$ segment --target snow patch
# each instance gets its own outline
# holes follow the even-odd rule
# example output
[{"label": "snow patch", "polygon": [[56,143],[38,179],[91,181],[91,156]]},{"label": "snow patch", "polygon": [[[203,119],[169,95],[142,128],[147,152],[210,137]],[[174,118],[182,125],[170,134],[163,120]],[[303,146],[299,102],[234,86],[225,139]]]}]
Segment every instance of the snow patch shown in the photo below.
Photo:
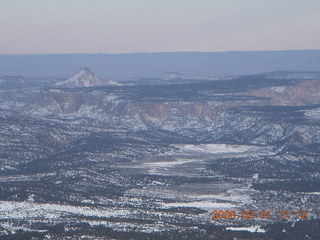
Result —
[{"label": "snow patch", "polygon": [[202,209],[206,210],[211,211],[215,209],[235,209],[237,206],[233,204],[229,203],[220,203],[208,201],[195,201],[191,202],[183,202],[167,203],[163,203],[162,206],[166,208],[177,207],[193,207]]},{"label": "snow patch", "polygon": [[226,230],[237,231],[248,231],[254,233],[265,233],[266,231],[259,226],[251,226],[249,227],[227,227]]}]

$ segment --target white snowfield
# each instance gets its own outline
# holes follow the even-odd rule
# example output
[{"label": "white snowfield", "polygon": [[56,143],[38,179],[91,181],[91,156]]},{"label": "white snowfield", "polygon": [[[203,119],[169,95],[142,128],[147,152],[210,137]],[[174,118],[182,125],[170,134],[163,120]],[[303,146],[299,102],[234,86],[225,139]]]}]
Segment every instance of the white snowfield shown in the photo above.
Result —
[{"label": "white snowfield", "polygon": [[[46,232],[46,230],[33,229],[30,225],[30,223],[50,223],[79,221],[79,216],[82,217],[117,217],[125,219],[127,218],[140,216],[143,211],[139,210],[128,211],[128,210],[103,207],[79,207],[68,205],[41,203],[21,202],[7,201],[0,201],[0,219],[5,220],[0,223],[0,227],[4,228],[7,231],[14,233],[18,230],[37,232]],[[111,227],[116,230],[123,231],[129,231],[133,229],[143,232],[151,232],[160,231],[168,229],[177,229],[177,225],[165,224],[164,226],[163,222],[157,222],[150,224],[135,222],[118,222],[108,221],[103,219],[99,220],[81,219],[80,221],[88,223],[92,226],[97,226],[102,225],[107,227]],[[171,217],[169,213],[158,212],[153,214],[158,215],[158,218]],[[18,226],[11,222],[12,219],[21,220],[28,223]],[[69,227],[64,227],[67,232]]]},{"label": "white snowfield", "polygon": [[[27,224],[25,224],[18,226],[14,225],[11,221],[13,219],[26,221],[30,223],[39,223],[43,222],[48,223],[79,221],[77,217],[112,217],[127,218],[131,216],[139,216],[142,212],[138,210],[134,211],[128,211],[128,210],[103,207],[79,207],[68,205],[41,203],[19,202],[9,201],[0,201],[0,219],[5,220],[0,223],[0,227],[4,228],[7,231],[14,233],[18,230],[37,232],[46,232],[47,230],[34,229]],[[132,229],[138,229],[143,232],[152,232],[171,228],[173,229],[177,227],[169,224],[164,226],[163,223],[146,224],[144,223],[116,222],[110,222],[102,219],[100,220],[89,220],[81,219],[80,221],[88,223],[92,226],[102,225],[107,227],[111,227],[116,230],[125,231]],[[158,213],[163,217],[170,214],[162,213]],[[68,231],[67,226],[64,230]]]},{"label": "white snowfield", "polygon": [[311,110],[306,110],[302,111],[306,117],[313,119],[319,119],[320,117],[320,108],[316,108]]},{"label": "white snowfield", "polygon": [[21,202],[7,201],[0,201],[0,219],[20,219],[22,220],[44,218],[43,219],[57,220],[60,218],[66,217],[74,215],[86,216],[103,217],[124,217],[130,215],[130,211],[122,209],[115,209],[103,207],[78,207],[69,205],[65,205],[44,203]]},{"label": "white snowfield", "polygon": [[164,203],[160,204],[165,208],[178,207],[192,207],[197,208],[208,211],[212,211],[217,209],[222,210],[220,209],[227,210],[235,210],[244,205],[245,204],[252,204],[251,194],[253,194],[257,191],[251,189],[247,187],[238,188],[230,189],[225,192],[217,194],[209,194],[185,195],[185,202]]},{"label": "white snowfield", "polygon": [[173,145],[173,146],[178,148],[183,152],[187,152],[204,153],[211,154],[232,153],[237,153],[254,152],[258,151],[260,153],[270,153],[271,149],[271,147],[266,147],[247,145],[242,145],[222,144],[201,144],[197,145],[193,144],[182,144],[180,145]]},{"label": "white snowfield", "polygon": [[212,161],[215,157],[219,157],[222,155],[227,156],[234,156],[243,157],[253,155],[251,154],[265,156],[274,154],[273,147],[271,146],[242,145],[222,144],[174,144],[172,146],[179,150],[173,151],[166,155],[171,157],[169,158],[163,158],[159,160],[154,160],[154,159],[143,162],[136,163],[132,168],[145,168],[149,174],[173,175],[183,175],[187,173],[184,171],[184,167],[201,168],[206,161]]},{"label": "white snowfield", "polygon": [[210,211],[210,210],[215,209],[235,209],[237,206],[230,203],[221,203],[206,201],[194,201],[190,202],[183,202],[169,203],[165,203],[164,202],[163,207],[171,208],[172,207],[191,207],[198,208]]},{"label": "white snowfield", "polygon": [[182,164],[194,162],[199,160],[197,159],[187,159],[189,160],[178,158],[173,161],[168,161],[156,162],[152,162],[144,163],[144,166],[149,167],[172,167],[176,165],[180,165]]},{"label": "white snowfield", "polygon": [[305,194],[312,195],[320,195],[320,192],[305,192]]},{"label": "white snowfield", "polygon": [[249,227],[227,227],[226,230],[237,231],[248,231],[254,233],[265,233],[266,231],[259,226],[251,226]]}]

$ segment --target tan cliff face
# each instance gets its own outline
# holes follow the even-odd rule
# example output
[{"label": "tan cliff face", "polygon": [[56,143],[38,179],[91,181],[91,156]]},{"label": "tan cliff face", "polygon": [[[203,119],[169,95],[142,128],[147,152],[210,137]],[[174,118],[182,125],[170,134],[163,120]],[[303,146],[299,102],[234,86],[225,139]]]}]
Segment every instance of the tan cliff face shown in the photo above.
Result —
[{"label": "tan cliff face", "polygon": [[[250,143],[259,144],[290,138],[293,142],[308,143],[318,142],[318,135],[314,134],[315,130],[303,125],[307,118],[319,119],[318,109],[288,108],[282,106],[297,106],[314,104],[320,102],[320,92],[319,81],[314,80],[283,82],[277,80],[270,83],[262,82],[266,79],[258,77],[254,81],[245,79],[238,83],[238,78],[231,82],[225,81],[204,83],[149,86],[129,86],[82,88],[61,88],[53,87],[38,89],[32,89],[19,92],[15,95],[8,94],[2,96],[5,102],[4,106],[9,107],[23,116],[30,116],[52,118],[59,122],[67,119],[81,125],[89,123],[102,128],[140,130],[155,130],[178,131],[182,134],[199,134],[199,138],[220,140],[231,139],[235,142],[242,142],[250,139]],[[291,122],[292,116],[297,117],[299,127],[293,126]]]},{"label": "tan cliff face", "polygon": [[38,90],[33,92],[30,97],[24,100],[24,106],[21,111],[29,114],[38,115],[78,115],[82,117],[95,117],[99,116],[103,121],[112,122],[116,119],[123,120],[129,120],[137,117],[141,119],[145,124],[160,125],[166,121],[176,117],[181,118],[196,118],[204,120],[212,118],[216,114],[226,108],[230,107],[227,103],[225,106],[212,102],[190,102],[150,101],[131,101],[125,100],[118,96],[98,91],[75,91],[51,89],[52,90]]},{"label": "tan cliff face", "polygon": [[256,90],[251,91],[250,94],[254,96],[268,98],[267,102],[271,105],[298,106],[303,106],[309,104],[320,104],[320,80],[313,80],[311,81],[306,81],[293,86],[274,87]]},{"label": "tan cliff face", "polygon": [[[200,123],[206,126],[214,126],[219,119],[223,119],[226,110],[231,110],[238,107],[253,106],[300,106],[320,103],[320,81],[316,80],[310,80],[306,81],[298,81],[294,84],[280,84],[277,86],[266,87],[255,90],[247,90],[231,92],[226,89],[226,93],[219,93],[214,87],[208,88],[206,86],[200,89],[200,93],[206,90],[205,95],[200,95],[196,92],[191,95],[189,94],[191,87],[197,88],[199,85],[179,85],[175,86],[178,90],[182,87],[189,89],[185,98],[184,95],[167,94],[171,88],[159,89],[166,94],[160,95],[157,88],[151,87],[146,90],[137,87],[83,88],[54,88],[33,90],[24,92],[28,97],[10,99],[8,103],[15,104],[17,112],[34,115],[47,116],[52,115],[91,119],[97,119],[99,123],[109,127],[133,126],[138,126],[143,128],[154,127],[158,127],[171,124],[173,127],[175,124],[184,127],[186,123],[190,127]],[[152,96],[148,93],[153,89]],[[189,95],[193,98],[190,101]],[[239,87],[246,86],[245,84]]]},{"label": "tan cliff face", "polygon": [[[44,107],[51,110],[52,114],[74,114],[81,110],[82,107],[87,106],[91,106],[101,110],[103,112],[107,113],[110,111],[115,111],[119,114],[138,114],[143,116],[147,116],[159,119],[161,121],[173,115],[200,117],[206,115],[210,115],[214,112],[214,108],[207,103],[192,103],[184,102],[186,103],[177,102],[136,102],[124,101],[118,98],[112,99],[108,101],[102,100],[105,96],[104,94],[100,94],[69,92],[59,91],[61,92],[40,91],[36,101],[39,108]],[[33,102],[28,106],[34,107]]]}]

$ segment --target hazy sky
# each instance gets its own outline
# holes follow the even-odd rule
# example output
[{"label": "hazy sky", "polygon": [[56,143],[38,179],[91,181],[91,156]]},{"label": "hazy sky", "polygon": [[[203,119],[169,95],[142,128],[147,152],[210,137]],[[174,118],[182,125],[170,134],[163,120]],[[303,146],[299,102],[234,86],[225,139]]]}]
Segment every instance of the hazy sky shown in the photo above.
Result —
[{"label": "hazy sky", "polygon": [[167,51],[218,51],[241,50],[271,50],[294,49],[320,49],[320,0],[0,0],[0,53],[98,53],[158,52]]}]

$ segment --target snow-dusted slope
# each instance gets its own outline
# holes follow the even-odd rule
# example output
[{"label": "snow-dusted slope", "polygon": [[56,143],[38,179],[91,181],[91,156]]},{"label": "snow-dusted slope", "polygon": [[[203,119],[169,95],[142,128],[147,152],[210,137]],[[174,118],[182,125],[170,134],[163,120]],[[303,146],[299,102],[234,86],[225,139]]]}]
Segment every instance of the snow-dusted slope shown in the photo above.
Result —
[{"label": "snow-dusted slope", "polygon": [[90,69],[86,68],[80,68],[76,74],[70,78],[64,81],[56,83],[55,86],[68,87],[89,87],[103,85],[117,85],[119,84],[115,82],[110,80],[103,80],[95,75]]}]

